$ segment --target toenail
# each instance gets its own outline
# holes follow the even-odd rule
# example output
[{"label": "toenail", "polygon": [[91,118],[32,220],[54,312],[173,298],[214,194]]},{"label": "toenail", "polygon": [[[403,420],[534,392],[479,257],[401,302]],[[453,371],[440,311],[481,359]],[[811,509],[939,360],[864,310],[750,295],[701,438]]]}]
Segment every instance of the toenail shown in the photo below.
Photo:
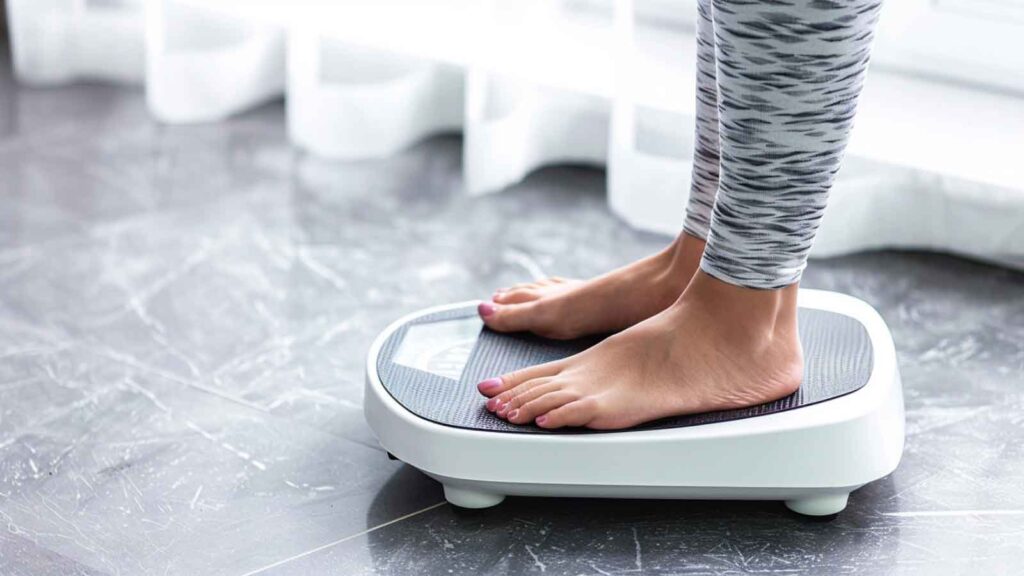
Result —
[{"label": "toenail", "polygon": [[493,315],[497,309],[497,306],[490,302],[481,302],[478,306],[478,312],[481,317],[487,318]]},{"label": "toenail", "polygon": [[509,407],[509,403],[504,403],[500,404],[497,411],[498,415],[503,416],[504,416]]},{"label": "toenail", "polygon": [[489,411],[496,411],[496,410],[498,406],[498,401],[496,398],[492,398],[487,401],[486,406]]},{"label": "toenail", "polygon": [[543,424],[547,421],[547,417],[546,415],[542,415],[538,417],[537,417],[535,421],[537,425],[545,425]]},{"label": "toenail", "polygon": [[482,392],[493,390],[501,386],[502,382],[500,378],[491,378],[478,383],[478,389]]},{"label": "toenail", "polygon": [[519,413],[519,409],[516,409],[511,411],[508,415],[508,419],[511,420],[515,419]]}]

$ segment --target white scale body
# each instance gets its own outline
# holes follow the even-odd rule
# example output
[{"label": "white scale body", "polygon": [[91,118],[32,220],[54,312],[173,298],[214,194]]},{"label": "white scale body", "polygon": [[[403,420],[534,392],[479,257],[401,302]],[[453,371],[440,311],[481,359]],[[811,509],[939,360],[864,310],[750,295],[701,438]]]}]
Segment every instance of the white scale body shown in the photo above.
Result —
[{"label": "white scale body", "polygon": [[[852,491],[893,471],[901,459],[904,441],[904,405],[893,341],[885,323],[875,310],[858,299],[832,292],[800,290],[800,310],[820,310],[847,316],[862,325],[870,342],[872,362],[865,382],[855,391],[809,405],[757,416],[682,427],[590,433],[513,433],[452,426],[427,419],[406,408],[385,387],[379,373],[380,352],[387,341],[400,328],[432,314],[475,307],[475,302],[430,308],[397,320],[376,339],[368,355],[364,414],[382,446],[395,457],[443,483],[445,498],[458,507],[483,508],[499,504],[506,495],[676,499],[782,500],[794,512],[818,517],[842,512]],[[446,325],[443,321],[416,332],[406,330],[392,361],[413,368],[410,378],[432,370],[431,361],[449,373],[452,386],[474,386],[475,382],[458,382],[458,376],[481,330],[479,320],[467,318]],[[481,410],[486,398],[479,396]]]}]

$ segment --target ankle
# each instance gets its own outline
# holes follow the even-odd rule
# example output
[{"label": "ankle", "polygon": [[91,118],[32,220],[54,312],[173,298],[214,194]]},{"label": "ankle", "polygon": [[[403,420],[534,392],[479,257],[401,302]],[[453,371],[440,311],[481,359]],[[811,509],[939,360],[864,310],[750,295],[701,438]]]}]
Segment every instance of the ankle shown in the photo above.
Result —
[{"label": "ankle", "polygon": [[698,271],[701,258],[706,244],[704,240],[683,232],[669,246],[658,255],[661,269],[660,276],[661,281],[673,290],[675,295],[680,295],[688,285]]},{"label": "ankle", "polygon": [[795,343],[799,354],[799,343],[797,331],[797,284],[776,290],[765,290],[746,288],[730,284],[713,277],[699,269],[677,301],[677,305],[685,306],[711,315],[715,321],[732,340],[746,343],[757,348]]}]

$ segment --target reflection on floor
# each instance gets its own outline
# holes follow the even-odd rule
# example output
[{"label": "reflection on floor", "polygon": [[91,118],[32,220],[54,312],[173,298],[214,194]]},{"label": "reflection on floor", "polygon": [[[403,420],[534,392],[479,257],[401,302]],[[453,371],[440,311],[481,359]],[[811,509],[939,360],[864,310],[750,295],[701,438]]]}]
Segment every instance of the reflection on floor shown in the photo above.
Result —
[{"label": "reflection on floor", "polygon": [[587,276],[660,248],[665,239],[631,231],[606,210],[602,172],[568,168],[544,170],[511,191],[475,200],[460,194],[460,140],[436,138],[387,161],[336,163],[305,156],[287,146],[280,103],[215,126],[165,127],[149,121],[140,90],[95,86],[49,89],[15,88],[5,75],[0,93],[0,574],[244,574],[252,572],[310,574],[662,574],[1021,573],[1024,563],[1024,275],[948,257],[905,253],[877,253],[812,263],[804,284],[849,293],[876,305],[893,329],[905,381],[908,421],[906,454],[897,473],[854,494],[847,512],[828,524],[795,517],[777,503],[679,502],[511,499],[488,513],[462,514],[443,504],[438,484],[384,456],[361,418],[362,363],[371,338],[393,318],[426,305],[487,296],[492,288],[541,273]]}]

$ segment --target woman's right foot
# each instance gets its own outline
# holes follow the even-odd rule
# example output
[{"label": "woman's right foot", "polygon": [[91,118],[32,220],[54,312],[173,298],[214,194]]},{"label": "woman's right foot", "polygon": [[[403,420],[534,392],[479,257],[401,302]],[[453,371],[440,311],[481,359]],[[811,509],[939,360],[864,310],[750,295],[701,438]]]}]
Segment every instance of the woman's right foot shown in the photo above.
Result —
[{"label": "woman's right foot", "polygon": [[502,332],[528,331],[552,339],[570,339],[588,335],[618,332],[650,317],[669,307],[681,294],[697,270],[704,247],[704,240],[682,233],[670,246],[658,253],[589,280],[571,280],[552,278],[518,285],[496,292],[491,301],[479,304],[479,314],[489,328]]}]

